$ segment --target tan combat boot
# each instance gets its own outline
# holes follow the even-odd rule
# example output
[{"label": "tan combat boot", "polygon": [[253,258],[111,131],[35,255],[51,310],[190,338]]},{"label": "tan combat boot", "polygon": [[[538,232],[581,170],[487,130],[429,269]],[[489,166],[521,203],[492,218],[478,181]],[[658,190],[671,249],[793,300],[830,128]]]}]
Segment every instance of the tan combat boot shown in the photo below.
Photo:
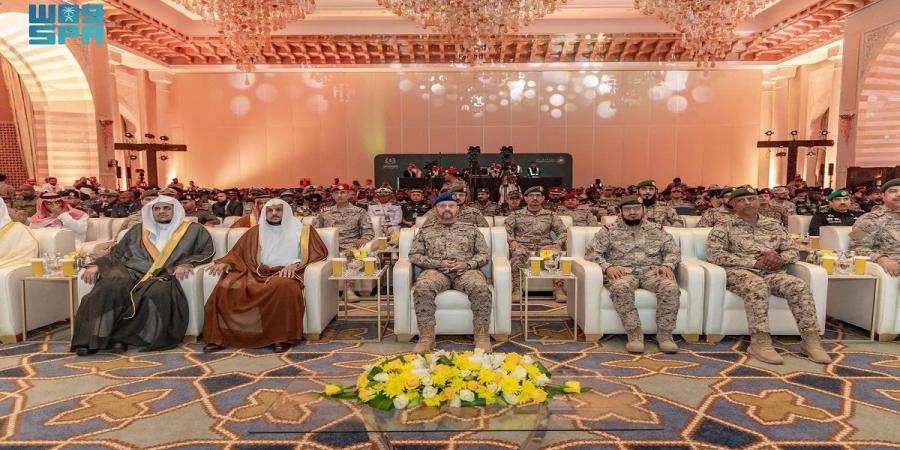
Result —
[{"label": "tan combat boot", "polygon": [[800,347],[801,353],[814,362],[822,364],[828,364],[832,362],[831,358],[821,345],[821,341],[819,333],[816,330],[803,332],[801,333],[802,341]]},{"label": "tan combat boot", "polygon": [[627,331],[628,342],[626,344],[626,351],[633,353],[644,353],[644,337],[642,329],[639,327],[632,330]]},{"label": "tan combat boot", "polygon": [[554,300],[558,303],[567,303],[567,293],[565,290],[564,286],[555,284],[553,290]]},{"label": "tan combat boot", "polygon": [[512,282],[512,300],[511,298],[512,303],[522,303],[522,297],[521,286],[518,277],[514,276]]},{"label": "tan combat boot", "polygon": [[492,351],[491,339],[489,333],[489,325],[476,325],[474,329],[474,341],[476,349],[482,349],[486,353],[491,353]]},{"label": "tan combat boot", "polygon": [[413,350],[413,353],[422,354],[428,353],[434,350],[435,344],[435,333],[434,326],[419,326],[419,336],[418,341]]},{"label": "tan combat boot", "polygon": [[783,359],[778,353],[773,346],[771,336],[767,333],[754,333],[751,337],[751,343],[748,349],[748,353],[758,360],[769,364],[780,365],[784,363]]},{"label": "tan combat boot", "polygon": [[656,340],[659,348],[661,352],[666,353],[678,353],[679,349],[678,345],[675,342],[671,331],[666,331],[658,330],[656,336]]}]

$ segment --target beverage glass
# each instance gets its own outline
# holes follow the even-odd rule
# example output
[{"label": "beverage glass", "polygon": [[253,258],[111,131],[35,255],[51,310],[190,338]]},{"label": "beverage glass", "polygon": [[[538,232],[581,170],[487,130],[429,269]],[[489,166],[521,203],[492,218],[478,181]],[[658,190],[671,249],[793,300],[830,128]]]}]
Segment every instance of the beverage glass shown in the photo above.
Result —
[{"label": "beverage glass", "polygon": [[826,273],[830,275],[834,273],[836,262],[836,257],[832,256],[824,256],[822,259],[822,265],[824,269],[825,267]]},{"label": "beverage glass", "polygon": [[44,260],[41,258],[35,258],[31,260],[31,267],[32,275],[36,277],[40,277],[44,275]]},{"label": "beverage glass", "polygon": [[61,263],[62,272],[63,276],[70,277],[75,275],[75,260],[72,258],[62,258]]},{"label": "beverage glass", "polygon": [[542,259],[539,257],[533,257],[529,258],[531,274],[534,276],[540,275],[541,269],[541,265]]},{"label": "beverage glass", "polygon": [[572,269],[573,258],[569,257],[560,257],[560,268],[563,275],[571,275]]},{"label": "beverage glass", "polygon": [[344,267],[346,260],[343,258],[331,258],[332,264],[333,275],[337,277],[342,276],[344,271]]},{"label": "beverage glass", "polygon": [[865,256],[855,256],[854,259],[854,273],[858,275],[864,275],[866,272],[867,265],[870,258]]},{"label": "beverage glass", "polygon": [[363,259],[364,265],[364,271],[366,276],[370,276],[374,275],[376,258],[372,257],[367,257]]}]

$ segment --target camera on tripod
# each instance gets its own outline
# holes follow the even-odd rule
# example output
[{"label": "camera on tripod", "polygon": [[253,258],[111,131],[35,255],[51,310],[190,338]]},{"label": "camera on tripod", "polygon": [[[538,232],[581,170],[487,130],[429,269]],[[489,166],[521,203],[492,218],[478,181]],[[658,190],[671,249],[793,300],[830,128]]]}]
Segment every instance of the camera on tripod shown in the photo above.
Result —
[{"label": "camera on tripod", "polygon": [[511,167],[511,160],[513,153],[513,146],[502,146],[499,151],[501,159],[502,171],[501,173],[504,175],[510,175],[514,173]]},{"label": "camera on tripod", "polygon": [[476,175],[480,173],[479,156],[481,154],[481,150],[480,146],[469,146],[467,150],[467,157],[469,165],[468,173],[471,174]]}]

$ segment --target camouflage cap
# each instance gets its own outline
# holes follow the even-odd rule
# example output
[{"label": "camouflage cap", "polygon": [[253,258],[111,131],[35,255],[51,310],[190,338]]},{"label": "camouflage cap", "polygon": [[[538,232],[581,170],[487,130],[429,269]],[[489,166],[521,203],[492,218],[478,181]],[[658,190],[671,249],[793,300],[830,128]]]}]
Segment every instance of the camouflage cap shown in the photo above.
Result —
[{"label": "camouflage cap", "polygon": [[626,196],[628,197],[623,197],[619,204],[620,207],[635,205],[643,205],[643,203],[639,197],[635,196]]},{"label": "camouflage cap", "polygon": [[516,190],[512,191],[507,194],[507,198],[515,198],[520,199],[522,198],[522,194],[520,191]]},{"label": "camouflage cap", "polygon": [[637,188],[646,187],[652,187],[656,188],[656,185],[655,180],[649,179],[648,180],[644,180],[640,182],[636,185]]},{"label": "camouflage cap", "polygon": [[533,193],[541,194],[542,195],[544,194],[544,190],[542,186],[532,186],[524,191],[524,195],[529,195]]}]

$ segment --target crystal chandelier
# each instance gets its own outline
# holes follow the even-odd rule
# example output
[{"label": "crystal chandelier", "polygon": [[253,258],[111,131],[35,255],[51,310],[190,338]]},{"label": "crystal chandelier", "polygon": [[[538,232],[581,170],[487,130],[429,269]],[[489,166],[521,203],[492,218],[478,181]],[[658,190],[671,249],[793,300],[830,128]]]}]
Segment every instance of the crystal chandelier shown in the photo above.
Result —
[{"label": "crystal chandelier", "polygon": [[714,67],[717,60],[724,60],[731,50],[735,40],[734,31],[739,24],[751,18],[754,13],[773,1],[771,0],[635,0],[635,8],[647,15],[654,15],[672,27],[682,35],[681,44],[699,67]]},{"label": "crystal chandelier", "polygon": [[238,71],[253,72],[256,64],[265,61],[264,52],[271,42],[271,33],[285,28],[288,22],[303,19],[315,9],[315,0],[174,0],[179,4],[212,24],[221,35],[236,63]]},{"label": "crystal chandelier", "polygon": [[378,3],[398,15],[415,21],[424,28],[433,30],[447,36],[451,43],[457,44],[461,49],[456,53],[459,63],[475,65],[481,64],[490,59],[491,49],[505,35],[518,32],[522,28],[551,13],[567,2],[567,0],[378,0]]}]

